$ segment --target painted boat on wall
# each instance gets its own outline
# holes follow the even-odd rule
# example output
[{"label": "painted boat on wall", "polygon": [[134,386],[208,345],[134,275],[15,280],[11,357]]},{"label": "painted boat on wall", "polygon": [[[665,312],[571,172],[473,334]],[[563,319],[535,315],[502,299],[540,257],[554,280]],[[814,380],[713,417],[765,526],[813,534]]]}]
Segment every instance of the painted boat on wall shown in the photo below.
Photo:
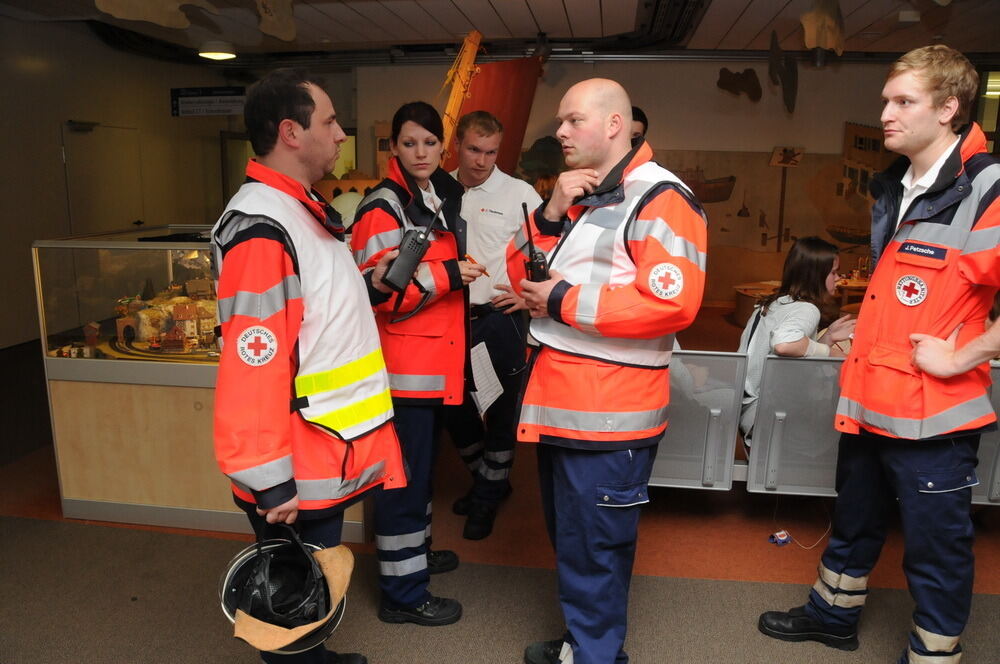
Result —
[{"label": "painted boat on wall", "polygon": [[730,197],[736,181],[736,176],[729,176],[718,178],[706,179],[701,168],[676,170],[674,172],[692,191],[701,203],[711,203],[727,201]]}]

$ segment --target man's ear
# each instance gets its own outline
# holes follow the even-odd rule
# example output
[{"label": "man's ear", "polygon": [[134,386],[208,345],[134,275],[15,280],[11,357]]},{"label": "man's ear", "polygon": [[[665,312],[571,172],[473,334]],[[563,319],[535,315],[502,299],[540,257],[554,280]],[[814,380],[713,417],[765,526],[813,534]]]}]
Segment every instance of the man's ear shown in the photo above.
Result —
[{"label": "man's ear", "polygon": [[300,138],[301,126],[292,119],[286,118],[279,122],[277,130],[277,139],[290,147],[298,147]]},{"label": "man's ear", "polygon": [[943,125],[951,125],[952,121],[959,109],[959,102],[955,96],[949,96],[942,104],[939,110],[939,122]]},{"label": "man's ear", "polygon": [[624,120],[622,114],[613,111],[608,118],[608,138],[615,138],[620,132],[624,130]]}]

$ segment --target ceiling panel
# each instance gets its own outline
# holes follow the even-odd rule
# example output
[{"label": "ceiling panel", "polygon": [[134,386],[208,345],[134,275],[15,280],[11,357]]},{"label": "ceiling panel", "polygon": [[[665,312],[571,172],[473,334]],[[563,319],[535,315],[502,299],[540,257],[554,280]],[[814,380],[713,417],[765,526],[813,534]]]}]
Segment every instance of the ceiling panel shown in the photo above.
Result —
[{"label": "ceiling panel", "polygon": [[531,2],[530,9],[541,31],[546,33],[549,38],[567,39],[572,37],[569,21],[565,8],[560,0],[547,0],[543,2]]},{"label": "ceiling panel", "polygon": [[526,0],[491,0],[491,4],[506,25],[513,36],[521,38],[534,38],[540,30]]},{"label": "ceiling panel", "polygon": [[421,0],[420,4],[440,23],[452,38],[463,37],[471,31],[474,27],[464,14],[458,9],[454,0]]},{"label": "ceiling panel", "polygon": [[451,41],[452,36],[436,19],[436,17],[425,8],[422,3],[411,0],[381,0],[381,4],[399,19],[411,26],[420,34],[422,40],[433,42]]},{"label": "ceiling panel", "polygon": [[600,38],[603,34],[600,0],[562,0],[570,23],[570,29],[573,37],[578,39],[583,38]]},{"label": "ceiling panel", "polygon": [[713,49],[718,48],[718,44],[734,23],[738,21],[752,0],[714,0],[709,6],[686,46],[690,49]]},{"label": "ceiling panel", "polygon": [[[317,11],[329,17],[333,26],[344,26],[347,30],[356,35],[359,43],[366,44],[371,48],[379,44],[391,43],[396,37],[376,22],[374,22],[348,5],[339,0],[334,1],[328,0],[320,2],[312,0],[309,4]],[[334,37],[336,43],[345,41],[339,38]],[[336,36],[336,27],[330,30]]]},{"label": "ceiling panel", "polygon": [[638,6],[638,0],[601,0],[601,8],[603,21],[604,37],[633,33],[636,29]]},{"label": "ceiling panel", "polygon": [[326,11],[333,2],[301,2],[293,5],[294,14],[296,19],[297,35],[297,41],[309,41],[325,45],[331,48],[342,48],[348,44],[360,44],[366,41],[360,32],[355,28],[341,21],[337,21]]},{"label": "ceiling panel", "polygon": [[508,39],[512,36],[507,26],[498,14],[489,0],[462,0],[455,4],[459,9],[473,25],[483,35],[484,39]]},{"label": "ceiling panel", "polygon": [[734,22],[716,48],[740,50],[744,49],[779,15],[786,4],[787,0],[779,2],[772,0],[751,0],[750,4],[745,7],[738,21]]},{"label": "ceiling panel", "polygon": [[345,3],[348,7],[388,33],[396,43],[417,43],[422,39],[416,27],[405,22],[390,11],[381,3],[375,0],[360,2],[349,2]]}]

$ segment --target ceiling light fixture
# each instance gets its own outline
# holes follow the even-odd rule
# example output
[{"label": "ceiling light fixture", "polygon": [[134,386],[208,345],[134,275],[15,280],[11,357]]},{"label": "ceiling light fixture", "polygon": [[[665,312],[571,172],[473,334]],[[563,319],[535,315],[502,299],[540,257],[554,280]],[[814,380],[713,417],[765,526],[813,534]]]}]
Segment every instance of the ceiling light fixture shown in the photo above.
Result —
[{"label": "ceiling light fixture", "polygon": [[227,60],[235,58],[236,54],[232,44],[224,41],[211,40],[205,42],[199,50],[198,55],[204,58],[214,60]]}]

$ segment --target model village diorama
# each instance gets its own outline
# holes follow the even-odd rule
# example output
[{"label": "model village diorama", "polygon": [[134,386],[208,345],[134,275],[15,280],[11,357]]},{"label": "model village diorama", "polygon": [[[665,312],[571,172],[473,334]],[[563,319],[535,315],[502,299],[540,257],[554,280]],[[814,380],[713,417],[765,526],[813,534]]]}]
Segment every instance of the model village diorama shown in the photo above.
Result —
[{"label": "model village diorama", "polygon": [[190,279],[181,284],[172,283],[163,291],[155,292],[149,279],[138,295],[121,297],[112,305],[116,317],[100,323],[93,320],[82,327],[83,340],[69,343],[50,350],[49,355],[54,357],[160,359],[200,362],[217,361],[218,347],[216,333],[217,321],[217,300],[212,279]]}]

